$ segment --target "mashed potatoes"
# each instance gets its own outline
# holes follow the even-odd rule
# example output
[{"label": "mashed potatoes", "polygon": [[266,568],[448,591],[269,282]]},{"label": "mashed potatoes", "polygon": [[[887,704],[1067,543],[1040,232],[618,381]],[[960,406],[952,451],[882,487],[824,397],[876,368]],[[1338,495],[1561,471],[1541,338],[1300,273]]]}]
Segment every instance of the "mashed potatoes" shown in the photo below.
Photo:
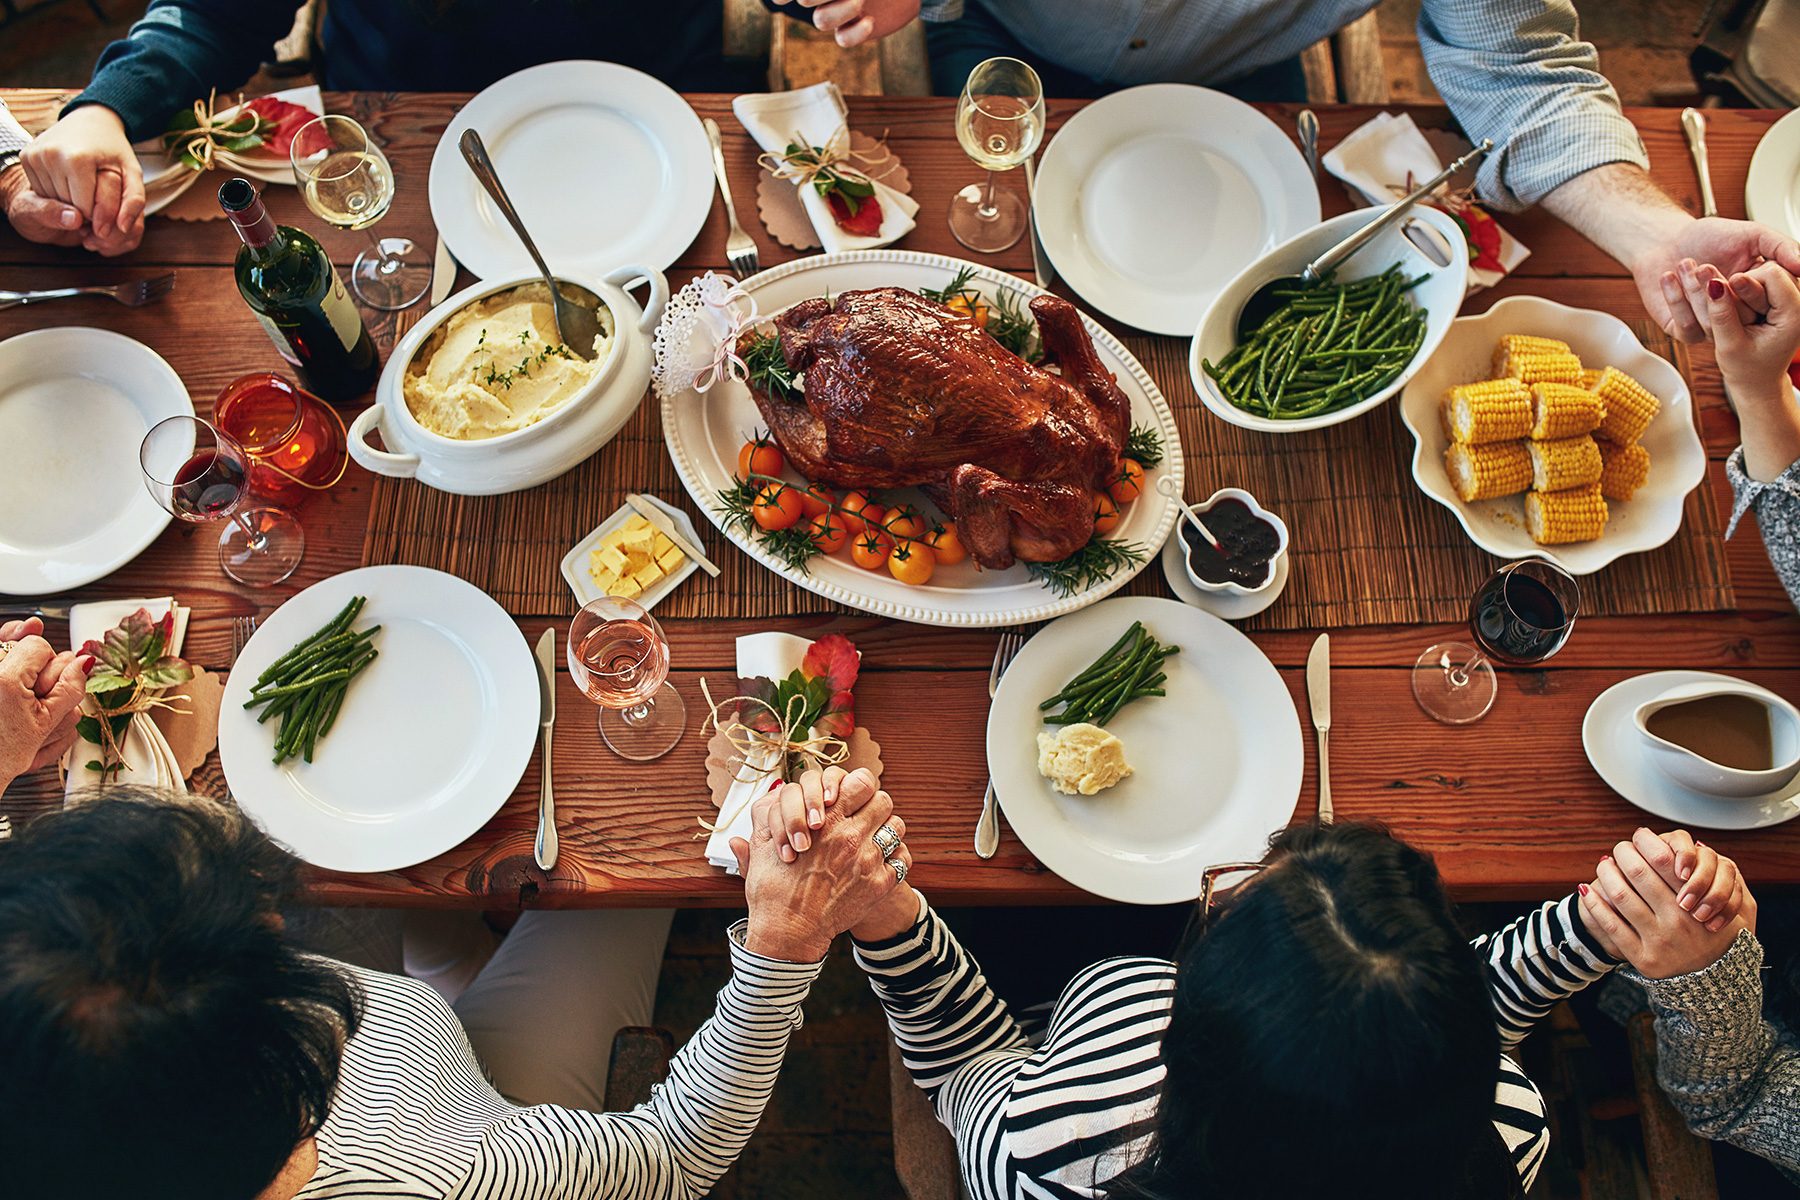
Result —
[{"label": "mashed potatoes", "polygon": [[1075,723],[1064,727],[1056,733],[1038,733],[1039,756],[1038,770],[1056,790],[1065,794],[1091,796],[1118,783],[1132,774],[1133,769],[1126,760],[1123,744],[1118,738],[1099,727],[1088,723]]},{"label": "mashed potatoes", "polygon": [[[457,440],[487,439],[530,426],[556,411],[599,374],[607,359],[612,333],[610,312],[602,305],[599,312],[601,331],[594,344],[595,359],[586,361],[561,343],[547,286],[533,282],[479,299],[458,312],[428,338],[409,364],[402,391],[411,413],[426,430]],[[566,284],[564,294],[585,302],[594,302],[593,294]]]}]

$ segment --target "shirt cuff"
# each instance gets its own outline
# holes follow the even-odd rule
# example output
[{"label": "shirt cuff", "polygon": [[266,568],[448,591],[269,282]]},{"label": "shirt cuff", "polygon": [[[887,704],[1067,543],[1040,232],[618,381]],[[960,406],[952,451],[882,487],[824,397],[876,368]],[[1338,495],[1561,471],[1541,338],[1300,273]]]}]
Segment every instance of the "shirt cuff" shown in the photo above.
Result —
[{"label": "shirt cuff", "polygon": [[124,124],[127,139],[134,144],[154,138],[162,133],[171,114],[179,105],[171,105],[166,89],[167,83],[141,77],[123,68],[101,70],[84,90],[67,103],[58,116],[66,116],[79,107],[96,104],[112,110]]},{"label": "shirt cuff", "polygon": [[29,145],[32,137],[12,115],[2,99],[0,102],[0,155],[17,152]]},{"label": "shirt cuff", "polygon": [[1583,951],[1605,970],[1623,966],[1626,960],[1614,956],[1605,950],[1600,940],[1587,925],[1578,899],[1574,895],[1566,899],[1566,910],[1569,915],[1573,931]]},{"label": "shirt cuff", "polygon": [[919,18],[928,22],[945,22],[959,19],[963,16],[964,0],[921,0]]},{"label": "shirt cuff", "polygon": [[1753,509],[1771,490],[1782,493],[1796,500],[1800,500],[1800,459],[1792,464],[1773,481],[1766,482],[1750,479],[1744,467],[1744,451],[1741,445],[1734,450],[1725,463],[1726,474],[1734,495],[1733,509],[1725,533],[1726,538],[1734,536],[1738,525],[1745,513]]},{"label": "shirt cuff", "polygon": [[1724,955],[1710,966],[1689,973],[1662,979],[1648,979],[1630,967],[1624,968],[1623,975],[1644,988],[1655,1011],[1680,1016],[1702,1031],[1710,1027],[1736,1028],[1745,1015],[1761,1016],[1763,948],[1753,933],[1741,929]]},{"label": "shirt cuff", "polygon": [[890,938],[867,941],[853,937],[853,949],[859,961],[871,958],[878,960],[904,955],[922,948],[927,940],[926,929],[932,911],[923,894],[915,890],[919,905],[918,915],[913,923],[907,930]]},{"label": "shirt cuff", "polygon": [[1520,211],[1537,204],[1549,193],[1580,174],[1612,163],[1625,162],[1647,170],[1650,163],[1637,131],[1627,118],[1601,100],[1593,111],[1578,114],[1567,114],[1496,137],[1496,151],[1488,156],[1477,171],[1477,191],[1492,207],[1505,211]]},{"label": "shirt cuff", "polygon": [[823,966],[823,960],[811,963],[797,963],[769,957],[749,950],[746,945],[748,919],[740,919],[728,929],[728,940],[733,968],[740,978],[783,983],[805,982],[809,984],[816,979]]}]

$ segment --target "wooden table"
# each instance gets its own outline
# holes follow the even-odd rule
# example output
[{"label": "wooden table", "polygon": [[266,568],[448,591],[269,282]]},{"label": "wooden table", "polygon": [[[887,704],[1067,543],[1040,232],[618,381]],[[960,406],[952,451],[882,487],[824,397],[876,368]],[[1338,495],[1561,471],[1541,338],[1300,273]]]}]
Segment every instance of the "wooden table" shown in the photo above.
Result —
[{"label": "wooden table", "polygon": [[[1707,615],[1589,619],[1546,669],[1504,671],[1493,714],[1471,728],[1445,728],[1421,714],[1410,695],[1408,672],[1421,647],[1460,631],[1447,625],[1333,629],[1335,713],[1333,779],[1338,819],[1377,819],[1433,854],[1461,898],[1528,898],[1555,894],[1590,876],[1599,854],[1648,818],[1602,784],[1581,750],[1580,718],[1598,692],[1633,673],[1675,667],[1727,670],[1800,701],[1800,625],[1749,527],[1728,550],[1741,609]],[[704,864],[694,819],[705,811],[702,740],[692,733],[655,765],[627,765],[599,744],[586,702],[563,676],[555,765],[562,847],[558,868],[545,874],[531,861],[538,777],[535,761],[495,820],[461,847],[407,870],[363,877],[316,873],[310,891],[319,902],[495,907],[577,905],[738,905],[741,885]],[[735,636],[773,626],[810,634],[848,633],[865,654],[857,713],[884,744],[889,786],[907,815],[917,883],[940,903],[1007,904],[1090,900],[1037,863],[1008,829],[995,859],[979,861],[970,840],[986,777],[983,740],[994,633],[935,629],[865,617],[821,617],[766,621],[668,621],[677,683],[695,706],[698,674],[731,670]],[[169,301],[139,310],[76,302],[0,313],[0,336],[63,323],[97,324],[143,340],[174,364],[203,414],[223,384],[245,372],[282,367],[230,280],[236,240],[223,222],[191,224],[155,219],[136,253],[117,263],[27,244],[0,231],[0,276],[10,288],[114,281],[176,267],[179,285]],[[372,479],[355,466],[333,492],[303,508],[308,557],[288,586],[261,592],[234,585],[217,568],[212,530],[175,524],[138,560],[79,593],[83,599],[176,594],[194,609],[187,655],[217,669],[230,660],[229,617],[268,612],[295,589],[359,565]],[[854,127],[885,132],[910,170],[921,221],[902,247],[961,256],[943,221],[950,195],[977,175],[956,144],[948,99],[852,99]],[[381,232],[436,244],[425,191],[428,163],[441,132],[466,96],[436,94],[328,94],[328,108],[355,113],[387,147],[400,194]],[[1509,294],[1534,294],[1630,316],[1642,311],[1634,285],[1617,264],[1546,214],[1507,216],[1506,223],[1534,252],[1517,278],[1469,303],[1474,312]],[[1713,174],[1724,215],[1742,217],[1742,184],[1754,145],[1779,114],[1720,110],[1708,115]],[[1800,822],[1758,833],[1705,835],[1762,886],[1800,884]],[[692,96],[696,110],[720,120],[733,184],[768,266],[791,257],[754,220],[755,149],[720,96]],[[1694,350],[1696,395],[1711,463],[1707,484],[1730,509],[1722,462],[1738,438],[1710,354]],[[1699,201],[1674,110],[1632,110],[1663,186],[1694,211]],[[321,228],[290,188],[269,191],[275,217],[319,234],[339,263],[354,256],[361,236]],[[1256,634],[1305,714],[1303,666],[1312,633]],[[716,206],[701,234],[670,271],[673,286],[705,268],[724,269],[724,217]],[[56,780],[43,774],[16,782],[0,806],[24,816],[57,802]],[[1321,112],[1326,148],[1377,111],[1347,106]],[[1311,737],[1297,820],[1314,815],[1316,765]],[[988,261],[1029,278],[1029,249],[1023,244]],[[1322,187],[1327,214],[1349,207],[1341,188],[1328,178]],[[520,613],[521,629],[533,641],[548,620]],[[1081,104],[1052,102],[1051,132]],[[1446,124],[1444,109],[1416,108],[1421,125]],[[1266,106],[1277,123],[1292,128],[1294,106]],[[197,783],[220,790],[215,756]]]}]

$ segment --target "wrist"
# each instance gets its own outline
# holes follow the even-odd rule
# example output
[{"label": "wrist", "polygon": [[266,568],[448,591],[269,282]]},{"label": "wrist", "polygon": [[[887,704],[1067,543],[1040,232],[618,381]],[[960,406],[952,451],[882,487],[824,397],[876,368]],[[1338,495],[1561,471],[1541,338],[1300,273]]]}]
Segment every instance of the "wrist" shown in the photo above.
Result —
[{"label": "wrist", "polygon": [[745,933],[744,944],[745,949],[762,957],[792,963],[809,964],[821,962],[829,951],[831,938],[811,929],[795,929],[783,923],[759,920],[757,914],[751,913]]},{"label": "wrist", "polygon": [[18,193],[29,186],[24,167],[16,157],[9,156],[0,162],[0,212],[8,211]]},{"label": "wrist", "polygon": [[904,883],[849,931],[857,942],[870,943],[890,940],[908,932],[918,923],[922,910],[920,896],[911,886]]}]

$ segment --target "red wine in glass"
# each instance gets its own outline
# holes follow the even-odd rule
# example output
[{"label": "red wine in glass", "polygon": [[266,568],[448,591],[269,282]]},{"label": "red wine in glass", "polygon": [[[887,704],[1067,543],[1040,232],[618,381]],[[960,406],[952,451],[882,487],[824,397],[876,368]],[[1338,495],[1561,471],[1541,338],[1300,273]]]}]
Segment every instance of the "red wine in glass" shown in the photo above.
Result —
[{"label": "red wine in glass", "polygon": [[1412,685],[1416,700],[1428,715],[1447,724],[1464,724],[1486,715],[1497,694],[1498,684],[1491,661],[1520,667],[1543,662],[1558,652],[1570,636],[1581,602],[1576,578],[1554,563],[1537,558],[1507,564],[1491,575],[1476,592],[1470,606],[1469,625],[1475,646],[1453,640],[1428,647],[1419,657],[1412,671]]},{"label": "red wine in glass", "polygon": [[304,532],[290,512],[258,501],[251,487],[251,461],[240,443],[202,418],[183,415],[162,419],[147,432],[139,450],[139,463],[146,488],[156,503],[176,518],[195,523],[215,523],[220,527],[219,564],[227,577],[250,586],[269,586],[290,577],[304,554]]},{"label": "red wine in glass", "polygon": [[1527,665],[1543,661],[1556,653],[1567,640],[1574,625],[1556,591],[1538,579],[1521,571],[1495,573],[1475,596],[1470,615],[1471,631],[1479,647],[1492,659],[1512,665]]},{"label": "red wine in glass", "polygon": [[241,497],[247,482],[247,472],[243,464],[210,448],[195,454],[177,470],[170,489],[171,508],[176,516],[189,521],[208,521],[229,513]]}]

